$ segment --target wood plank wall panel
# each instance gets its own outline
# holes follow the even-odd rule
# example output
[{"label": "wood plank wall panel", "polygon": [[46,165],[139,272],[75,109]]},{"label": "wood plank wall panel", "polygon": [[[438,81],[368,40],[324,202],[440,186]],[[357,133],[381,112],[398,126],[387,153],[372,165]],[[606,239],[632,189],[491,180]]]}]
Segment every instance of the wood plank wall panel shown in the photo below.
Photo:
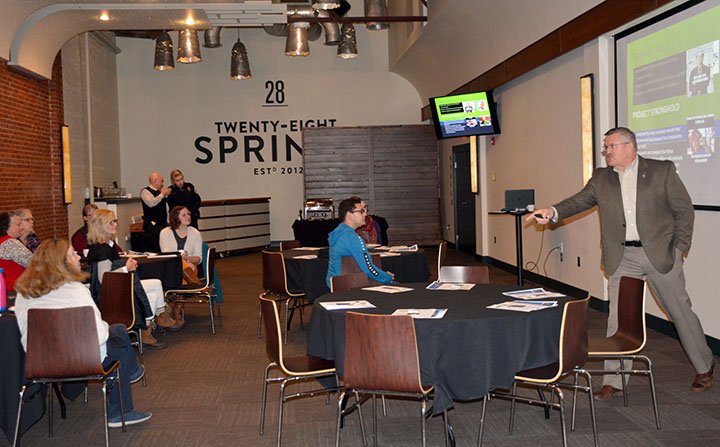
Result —
[{"label": "wood plank wall panel", "polygon": [[372,213],[386,218],[389,224],[388,235],[391,244],[417,243],[425,245],[438,243],[440,239],[440,220],[438,202],[439,193],[437,140],[432,125],[410,125],[406,126],[335,128],[308,128],[303,131],[305,198],[332,198],[335,204],[352,195],[360,196],[369,204]]}]

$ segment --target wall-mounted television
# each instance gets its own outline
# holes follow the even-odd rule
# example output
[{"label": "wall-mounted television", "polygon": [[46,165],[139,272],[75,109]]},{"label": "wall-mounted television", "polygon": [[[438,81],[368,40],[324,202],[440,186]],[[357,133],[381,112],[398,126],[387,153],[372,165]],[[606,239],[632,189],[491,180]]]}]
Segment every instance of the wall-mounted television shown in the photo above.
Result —
[{"label": "wall-mounted television", "polygon": [[496,105],[493,99],[492,91],[479,92],[430,98],[430,102],[436,133],[438,139],[479,135],[492,135],[501,133],[496,110]]}]

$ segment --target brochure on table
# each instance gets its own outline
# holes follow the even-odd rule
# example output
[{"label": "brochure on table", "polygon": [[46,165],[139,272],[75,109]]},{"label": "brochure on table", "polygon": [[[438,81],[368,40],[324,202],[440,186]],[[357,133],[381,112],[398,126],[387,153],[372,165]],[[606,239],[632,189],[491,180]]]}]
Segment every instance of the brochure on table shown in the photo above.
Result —
[{"label": "brochure on table", "polygon": [[415,319],[439,319],[443,318],[447,311],[445,307],[444,309],[396,309],[391,315],[410,316]]},{"label": "brochure on table", "polygon": [[397,286],[385,285],[378,285],[380,286],[375,286],[362,288],[362,290],[379,292],[386,293],[391,293],[389,294],[398,293],[411,291],[414,289],[410,288]]},{"label": "brochure on table", "polygon": [[431,290],[470,290],[476,285],[471,283],[460,283],[444,282],[434,281],[425,288]]},{"label": "brochure on table", "polygon": [[367,308],[375,308],[376,306],[369,302],[365,300],[352,300],[350,301],[322,302],[321,306],[328,310],[358,309]]},{"label": "brochure on table", "polygon": [[552,292],[547,291],[542,288],[535,288],[533,289],[528,289],[514,291],[504,292],[502,294],[516,299],[529,300],[536,300],[540,299],[551,298],[564,297],[565,295],[560,293]]}]

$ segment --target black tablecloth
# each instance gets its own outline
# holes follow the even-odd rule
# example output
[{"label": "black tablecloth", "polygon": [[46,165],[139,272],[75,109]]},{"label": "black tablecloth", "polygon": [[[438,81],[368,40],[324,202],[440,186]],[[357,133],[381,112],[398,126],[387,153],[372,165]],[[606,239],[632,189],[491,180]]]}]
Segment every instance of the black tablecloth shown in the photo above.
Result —
[{"label": "black tablecloth", "polygon": [[[293,249],[284,251],[285,263],[288,282],[288,287],[291,292],[304,292],[307,298],[311,300],[330,292],[325,281],[328,268],[328,258],[327,249],[319,251]],[[403,253],[399,256],[381,257],[381,269],[394,273],[397,281],[403,283],[410,283],[427,281],[430,274],[426,256],[423,250],[419,249],[418,251]],[[317,255],[317,259],[299,259],[295,257],[304,255]]]},{"label": "black tablecloth", "polygon": [[182,262],[180,256],[176,256],[164,257],[137,257],[138,264],[137,269],[138,276],[142,279],[158,279],[162,282],[163,290],[178,289],[182,287]]},{"label": "black tablecloth", "polygon": [[[20,340],[20,334],[15,317],[5,313],[0,319],[0,426],[9,442],[13,440],[17,414],[19,393],[23,382],[24,368],[24,352]],[[23,433],[34,424],[41,419],[45,412],[44,385],[34,385],[26,391],[26,398],[30,399],[23,405],[23,416],[21,420],[21,433]]]},{"label": "black tablecloth", "polygon": [[453,291],[425,290],[425,284],[413,284],[414,291],[394,294],[356,290],[323,296],[315,301],[308,336],[307,352],[311,355],[335,361],[338,374],[342,377],[345,345],[345,311],[327,311],[319,304],[324,301],[367,300],[378,307],[358,311],[367,313],[390,314],[398,308],[448,308],[447,314],[440,320],[415,320],[423,386],[435,386],[434,415],[453,407],[453,400],[461,401],[479,399],[495,387],[510,387],[516,372],[548,364],[558,360],[558,346],[562,312],[562,298],[558,307],[528,313],[487,309],[488,305],[510,300],[500,292],[518,288],[504,285],[476,285],[471,291]]},{"label": "black tablecloth", "polygon": [[[292,226],[294,234],[294,239],[300,241],[301,246],[308,247],[324,247],[328,245],[328,234],[340,224],[340,219],[318,220],[307,220],[297,219]],[[381,235],[380,233],[382,245],[389,245],[387,231],[389,227],[386,219],[380,216],[374,215],[370,216],[377,221],[380,227]]]}]

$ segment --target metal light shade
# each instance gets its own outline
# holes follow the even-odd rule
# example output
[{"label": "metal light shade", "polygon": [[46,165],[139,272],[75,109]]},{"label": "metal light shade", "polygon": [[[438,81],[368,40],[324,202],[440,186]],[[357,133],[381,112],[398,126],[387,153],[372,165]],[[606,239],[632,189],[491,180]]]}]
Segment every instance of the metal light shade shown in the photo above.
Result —
[{"label": "metal light shade", "polygon": [[209,48],[216,48],[222,46],[220,39],[220,32],[223,28],[216,26],[211,28],[204,31],[204,41],[203,46]]},{"label": "metal light shade", "polygon": [[308,28],[303,27],[289,26],[288,34],[286,42],[285,54],[288,56],[300,56],[305,57],[309,56],[310,52],[308,40]]},{"label": "metal light shade", "polygon": [[178,53],[177,61],[181,63],[196,63],[202,61],[200,50],[200,46],[197,31],[192,29],[185,29],[179,32]]},{"label": "metal light shade", "polygon": [[249,79],[252,77],[247,54],[246,48],[239,38],[234,45],[231,52],[231,79],[239,80],[242,79]]},{"label": "metal light shade", "polygon": [[[385,0],[364,0],[365,14],[366,17],[386,17],[388,13],[387,5]],[[366,22],[366,28],[369,30],[381,30],[386,29],[390,26],[386,23],[378,22]]]},{"label": "metal light shade", "polygon": [[326,10],[338,8],[340,5],[340,0],[312,0],[312,8],[316,10]]},{"label": "metal light shade", "polygon": [[154,62],[154,70],[161,71],[168,71],[175,69],[173,45],[171,38],[168,33],[163,32],[156,38]]},{"label": "metal light shade", "polygon": [[356,32],[352,23],[343,23],[341,27],[341,34],[342,38],[340,44],[339,42],[337,53],[338,57],[345,59],[357,58],[358,54]]}]

